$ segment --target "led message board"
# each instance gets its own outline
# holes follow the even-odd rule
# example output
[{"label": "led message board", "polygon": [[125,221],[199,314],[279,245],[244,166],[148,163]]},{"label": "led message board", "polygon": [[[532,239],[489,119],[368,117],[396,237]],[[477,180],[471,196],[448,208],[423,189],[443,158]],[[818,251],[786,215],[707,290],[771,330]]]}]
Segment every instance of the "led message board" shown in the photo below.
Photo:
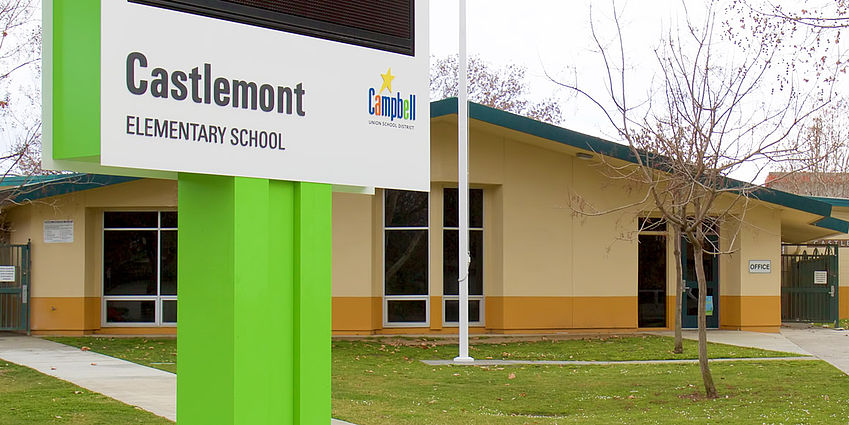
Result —
[{"label": "led message board", "polygon": [[377,2],[366,0],[289,0],[285,1],[275,0],[129,0],[137,3],[146,4],[238,22],[307,35],[410,55],[414,54],[414,6],[412,0],[384,0]]}]

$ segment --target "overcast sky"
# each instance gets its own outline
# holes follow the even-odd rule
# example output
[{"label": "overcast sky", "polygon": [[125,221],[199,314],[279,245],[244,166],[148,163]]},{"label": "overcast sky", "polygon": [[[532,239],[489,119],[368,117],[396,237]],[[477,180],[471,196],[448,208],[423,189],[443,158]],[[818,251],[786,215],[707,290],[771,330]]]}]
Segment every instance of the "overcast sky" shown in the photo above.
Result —
[{"label": "overcast sky", "polygon": [[[592,117],[602,118],[595,111],[578,112],[568,105],[575,102],[575,96],[567,90],[560,88],[546,76],[546,72],[554,77],[574,81],[576,68],[596,68],[598,57],[594,50],[590,36],[590,2],[583,0],[558,1],[554,0],[468,0],[467,46],[470,55],[477,55],[496,66],[515,62],[526,67],[536,96],[545,97],[553,94],[560,99],[565,113],[562,125],[571,129],[601,136],[610,131]],[[649,2],[620,2],[623,15],[623,28],[628,38],[628,49],[635,63],[654,64],[652,49],[658,46],[661,35],[670,24],[678,19],[681,2],[676,0],[653,0]],[[454,0],[433,0],[430,4],[430,46],[432,55],[438,57],[456,54],[458,50],[458,2]],[[610,3],[596,1],[592,13],[596,21],[601,23],[603,31],[610,35],[611,26],[605,24],[611,19]],[[645,76],[650,79],[651,73],[646,71]]]}]

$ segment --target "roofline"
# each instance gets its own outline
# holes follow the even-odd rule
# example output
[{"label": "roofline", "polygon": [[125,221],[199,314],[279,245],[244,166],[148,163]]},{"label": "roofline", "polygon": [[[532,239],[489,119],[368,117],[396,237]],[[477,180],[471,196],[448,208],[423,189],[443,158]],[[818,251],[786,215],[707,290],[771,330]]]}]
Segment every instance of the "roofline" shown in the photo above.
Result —
[{"label": "roofline", "polygon": [[849,222],[839,219],[832,217],[823,217],[823,218],[811,224],[819,227],[844,233],[849,233]]},{"label": "roofline", "polygon": [[[636,158],[628,146],[591,136],[494,108],[469,101],[469,118],[528,134],[587,151],[630,162],[637,164]],[[750,193],[755,198],[762,201],[817,215],[825,218],[810,224],[827,229],[849,232],[849,222],[830,217],[833,204],[820,199],[811,198],[761,186],[754,186]],[[431,118],[457,114],[458,101],[456,97],[431,102]],[[742,189],[752,184],[726,177],[728,188],[734,189],[738,188]],[[845,205],[849,207],[849,199]]]},{"label": "roofline", "polygon": [[59,174],[37,175],[26,175],[22,176],[18,175],[8,175],[0,178],[0,187],[20,186],[25,185],[41,183],[66,178],[70,176],[78,176],[84,173],[73,173],[71,174]]},{"label": "roofline", "polygon": [[849,199],[843,198],[834,198],[826,197],[812,196],[808,196],[808,198],[819,201],[827,203],[833,206],[840,207],[849,207]]},{"label": "roofline", "polygon": [[14,186],[8,186],[0,191],[12,194],[9,201],[15,204],[29,202],[45,198],[117,184],[136,180],[140,178],[97,174],[75,173],[69,174],[30,177],[45,177]]}]

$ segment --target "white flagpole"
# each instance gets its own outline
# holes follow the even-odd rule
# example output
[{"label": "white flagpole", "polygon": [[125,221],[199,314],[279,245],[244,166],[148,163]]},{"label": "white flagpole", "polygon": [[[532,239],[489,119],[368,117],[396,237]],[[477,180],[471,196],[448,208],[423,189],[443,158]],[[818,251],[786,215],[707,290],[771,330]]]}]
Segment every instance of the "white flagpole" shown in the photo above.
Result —
[{"label": "white flagpole", "polygon": [[459,355],[453,361],[458,362],[471,362],[475,360],[469,356],[468,290],[469,250],[469,205],[468,174],[468,106],[466,26],[466,0],[459,0],[459,23],[458,87],[458,204],[459,232],[458,260],[459,310]]}]

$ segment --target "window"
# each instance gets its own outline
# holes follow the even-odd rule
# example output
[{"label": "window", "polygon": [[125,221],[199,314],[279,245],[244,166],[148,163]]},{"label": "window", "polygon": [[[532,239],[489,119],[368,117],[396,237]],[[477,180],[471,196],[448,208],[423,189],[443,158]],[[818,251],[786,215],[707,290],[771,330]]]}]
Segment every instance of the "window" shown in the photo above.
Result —
[{"label": "window", "polygon": [[335,41],[410,55],[414,54],[414,0],[385,0],[378,2],[363,0],[334,1],[328,0],[133,0],[129,1],[252,25],[306,35]]},{"label": "window", "polygon": [[658,219],[640,219],[638,242],[638,327],[666,327],[666,322],[667,243],[665,220]]},{"label": "window", "polygon": [[385,190],[384,195],[384,324],[390,326],[427,326],[429,322],[429,257],[428,228],[429,222],[428,193],[396,190]]},{"label": "window", "polygon": [[103,251],[103,321],[105,325],[126,326],[142,325],[147,326],[174,325],[177,321],[177,212],[166,212],[146,211],[142,212],[104,212]]},{"label": "window", "polygon": [[[447,324],[457,324],[459,320],[459,285],[458,281],[459,233],[458,200],[458,188],[446,188],[443,193],[443,321]],[[469,189],[469,248],[471,260],[469,268],[468,284],[469,288],[469,324],[482,325],[484,301],[483,292],[483,189]]]}]

